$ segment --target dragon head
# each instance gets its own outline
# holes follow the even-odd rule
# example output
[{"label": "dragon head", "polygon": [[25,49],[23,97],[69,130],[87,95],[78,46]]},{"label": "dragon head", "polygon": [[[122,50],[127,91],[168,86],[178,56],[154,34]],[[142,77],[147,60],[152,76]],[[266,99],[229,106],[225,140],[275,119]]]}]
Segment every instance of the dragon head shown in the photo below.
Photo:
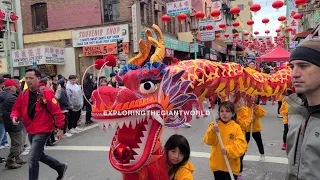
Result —
[{"label": "dragon head", "polygon": [[[160,140],[163,126],[172,127],[176,127],[182,125],[186,120],[186,116],[177,114],[184,106],[197,100],[197,96],[192,93],[186,93],[191,81],[181,81],[181,77],[184,73],[184,71],[173,73],[165,69],[166,65],[161,62],[165,53],[163,37],[158,26],[154,25],[153,26],[158,37],[158,41],[151,37],[151,32],[148,28],[146,35],[147,42],[140,40],[140,53],[129,62],[117,75],[117,80],[124,84],[127,88],[115,88],[107,86],[100,87],[92,93],[92,116],[93,120],[98,121],[101,129],[105,129],[111,126],[116,129],[110,148],[109,159],[114,168],[124,173],[133,173],[138,171],[145,166],[155,161],[163,155],[163,150]],[[155,53],[151,56],[150,61],[140,68],[140,66],[148,57],[153,42],[157,47]]]}]

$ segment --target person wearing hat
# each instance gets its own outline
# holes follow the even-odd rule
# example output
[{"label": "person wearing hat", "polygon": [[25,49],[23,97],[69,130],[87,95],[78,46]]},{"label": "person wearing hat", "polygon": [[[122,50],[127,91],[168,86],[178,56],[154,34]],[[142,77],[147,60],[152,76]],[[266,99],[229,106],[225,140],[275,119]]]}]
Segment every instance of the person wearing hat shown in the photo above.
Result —
[{"label": "person wearing hat", "polygon": [[14,79],[9,79],[4,82],[4,91],[0,93],[0,105],[1,103],[0,114],[2,115],[5,128],[9,135],[11,140],[11,146],[9,154],[7,158],[6,164],[5,166],[9,169],[16,169],[22,167],[20,166],[24,164],[27,162],[20,158],[20,154],[22,153],[24,142],[23,126],[21,123],[17,125],[14,125],[10,117],[11,111],[17,97],[17,91],[20,85],[13,80]]},{"label": "person wearing hat", "polygon": [[288,132],[286,142],[286,151],[288,158],[288,168],[286,180],[295,180],[299,179],[304,180],[315,180],[320,178],[320,173],[319,169],[320,163],[320,77],[320,40],[308,40],[300,43],[293,51],[290,56],[289,66],[291,67],[291,74],[293,86],[296,92],[285,99],[287,100],[288,106]]},{"label": "person wearing hat", "polygon": [[111,87],[117,88],[118,86],[116,79],[116,72],[115,74],[114,72],[110,74],[111,80],[109,82],[108,86],[113,86]]}]

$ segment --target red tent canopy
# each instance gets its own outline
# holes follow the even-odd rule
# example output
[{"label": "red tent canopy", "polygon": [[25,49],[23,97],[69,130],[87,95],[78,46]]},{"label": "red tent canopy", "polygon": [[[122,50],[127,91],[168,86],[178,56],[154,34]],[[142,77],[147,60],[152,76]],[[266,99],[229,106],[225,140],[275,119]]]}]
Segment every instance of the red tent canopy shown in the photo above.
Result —
[{"label": "red tent canopy", "polygon": [[284,61],[289,61],[290,56],[290,52],[286,51],[286,50],[279,46],[275,48],[275,49],[268,53],[260,57],[257,57],[256,60],[258,62],[273,62],[277,61],[275,62]]}]

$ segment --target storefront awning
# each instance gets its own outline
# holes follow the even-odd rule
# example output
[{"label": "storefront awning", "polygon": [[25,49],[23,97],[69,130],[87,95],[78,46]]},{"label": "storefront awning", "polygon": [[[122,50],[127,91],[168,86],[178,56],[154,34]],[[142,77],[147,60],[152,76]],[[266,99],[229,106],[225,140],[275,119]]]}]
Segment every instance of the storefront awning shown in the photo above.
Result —
[{"label": "storefront awning", "polygon": [[13,67],[19,67],[37,65],[46,64],[61,65],[65,65],[65,50],[64,48],[54,47],[44,46],[40,46],[38,47],[28,48],[24,49],[12,50],[12,53]]},{"label": "storefront awning", "polygon": [[309,30],[307,31],[306,31],[296,34],[293,39],[294,39],[294,41],[298,38],[305,38],[310,34],[314,31],[313,30]]}]

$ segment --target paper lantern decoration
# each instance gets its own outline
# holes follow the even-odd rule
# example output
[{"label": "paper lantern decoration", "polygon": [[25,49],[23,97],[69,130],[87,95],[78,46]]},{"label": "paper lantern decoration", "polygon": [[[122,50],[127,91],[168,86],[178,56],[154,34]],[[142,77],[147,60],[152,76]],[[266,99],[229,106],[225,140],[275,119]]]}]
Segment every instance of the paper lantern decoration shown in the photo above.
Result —
[{"label": "paper lantern decoration", "polygon": [[293,18],[297,20],[302,18],[303,15],[298,13],[294,15]]},{"label": "paper lantern decoration", "polygon": [[226,34],[225,32],[224,37],[228,38],[230,36],[227,32]]},{"label": "paper lantern decoration", "polygon": [[244,32],[244,36],[249,36],[250,33],[248,32]]},{"label": "paper lantern decoration", "polygon": [[287,27],[286,30],[288,32],[292,31],[293,29],[291,27]]},{"label": "paper lantern decoration", "polygon": [[219,19],[217,18],[221,15],[221,11],[219,10],[215,10],[211,11],[211,14],[209,14],[213,17],[215,18],[213,19]]},{"label": "paper lantern decoration", "polygon": [[237,27],[241,24],[238,22],[233,22],[232,25],[233,27]]},{"label": "paper lantern decoration", "polygon": [[285,16],[280,16],[278,19],[278,21],[282,22],[283,25],[285,23],[283,22],[287,19],[286,18]]},{"label": "paper lantern decoration", "polygon": [[161,18],[161,19],[165,24],[166,26],[168,21],[169,22],[171,19],[171,17],[167,15],[163,15]]},{"label": "paper lantern decoration", "polygon": [[217,38],[220,38],[220,34],[215,34],[216,39]]},{"label": "paper lantern decoration", "polygon": [[185,14],[179,14],[177,17],[177,19],[182,23],[180,24],[184,24],[184,22],[187,18],[187,15]]},{"label": "paper lantern decoration", "polygon": [[233,33],[235,34],[232,36],[237,37],[239,36],[239,33]]},{"label": "paper lantern decoration", "polygon": [[269,19],[268,18],[264,18],[262,21],[262,24],[263,22],[266,26],[268,22],[269,24]]},{"label": "paper lantern decoration", "polygon": [[205,26],[206,30],[212,30],[213,28],[214,27],[210,24],[209,24]]},{"label": "paper lantern decoration", "polygon": [[254,12],[255,16],[259,10],[260,12],[261,6],[258,4],[254,4],[250,6],[250,10],[253,12]]},{"label": "paper lantern decoration", "polygon": [[18,20],[18,16],[17,16],[13,13],[10,14],[10,19],[12,19],[14,21]]},{"label": "paper lantern decoration", "polygon": [[226,27],[226,24],[222,23],[220,25],[219,23],[219,28],[220,28],[224,31]]},{"label": "paper lantern decoration", "polygon": [[254,23],[254,21],[252,20],[248,20],[247,23],[247,25],[252,26]]},{"label": "paper lantern decoration", "polygon": [[241,10],[239,7],[233,7],[235,8],[231,8],[229,12],[231,14],[235,16],[235,17],[239,16],[239,14]]},{"label": "paper lantern decoration", "polygon": [[276,32],[279,33],[281,32],[281,29],[276,29]]},{"label": "paper lantern decoration", "polygon": [[295,0],[295,3],[298,5],[299,9],[303,9],[304,4],[308,3],[308,0]]},{"label": "paper lantern decoration", "polygon": [[205,17],[205,13],[201,11],[200,11],[196,13],[195,12],[195,17],[200,20],[201,20]]},{"label": "paper lantern decoration", "polygon": [[257,35],[260,33],[257,31],[255,31],[254,34]]},{"label": "paper lantern decoration", "polygon": [[270,32],[271,31],[267,30],[264,32],[268,35]]},{"label": "paper lantern decoration", "polygon": [[284,2],[280,0],[277,0],[273,2],[272,5],[273,8],[277,9],[277,11],[276,9],[277,13],[282,6],[283,8]]}]

